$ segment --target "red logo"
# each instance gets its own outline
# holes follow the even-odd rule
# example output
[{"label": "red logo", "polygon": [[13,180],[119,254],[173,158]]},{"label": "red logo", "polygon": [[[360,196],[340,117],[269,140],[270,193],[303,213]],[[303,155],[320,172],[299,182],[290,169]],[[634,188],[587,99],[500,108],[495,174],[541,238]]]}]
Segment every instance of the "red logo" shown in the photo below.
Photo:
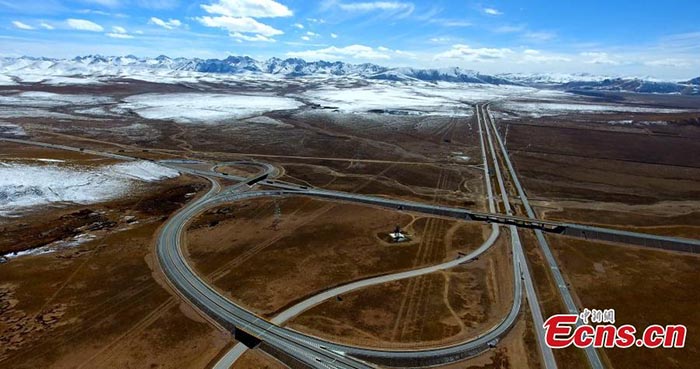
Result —
[{"label": "red logo", "polygon": [[[651,348],[684,348],[687,330],[686,325],[651,325],[642,330],[639,339],[636,335],[637,331],[635,326],[629,324],[618,326],[605,323],[614,323],[614,310],[610,309],[606,319],[603,314],[598,314],[599,310],[590,310],[586,309],[580,314],[558,314],[550,317],[543,324],[545,331],[545,343],[550,347],[556,349],[564,348],[573,345],[579,348],[593,347],[598,348],[627,348],[633,346]],[[604,323],[595,325],[588,324],[588,317],[591,317],[591,323]]]}]

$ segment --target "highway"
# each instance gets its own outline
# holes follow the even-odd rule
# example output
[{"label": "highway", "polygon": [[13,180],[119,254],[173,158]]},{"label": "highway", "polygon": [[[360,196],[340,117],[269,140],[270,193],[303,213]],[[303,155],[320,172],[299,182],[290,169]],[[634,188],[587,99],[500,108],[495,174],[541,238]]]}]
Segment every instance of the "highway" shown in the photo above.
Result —
[{"label": "highway", "polygon": [[[313,188],[268,178],[261,180],[259,184],[269,188],[294,191],[297,195],[319,197],[342,201],[361,203],[407,211],[411,211],[452,218],[508,225],[514,225],[519,228],[540,229],[545,232],[561,234],[569,236],[595,240],[608,241],[645,247],[657,248],[692,253],[700,253],[700,240],[665,236],[563,222],[538,220],[534,218],[489,212],[470,211],[466,209],[441,206],[410,201],[398,200],[389,198]],[[179,166],[178,163],[205,163],[200,161],[184,160],[162,160],[157,162],[172,168],[195,175],[203,177],[239,181],[249,181],[250,178],[228,175],[210,170],[200,170]],[[0,138],[0,141],[5,141],[80,152],[123,160],[144,160],[137,158],[106,152],[76,148],[72,147],[27,140]],[[254,162],[258,164],[269,165],[261,162]]]},{"label": "highway", "polygon": [[[503,321],[474,340],[457,345],[426,350],[402,351],[380,350],[340,345],[291,331],[287,337],[293,338],[297,342],[304,342],[320,349],[325,348],[334,353],[342,353],[366,359],[376,363],[395,366],[429,366],[459,360],[479,353],[487,349],[507,333],[517,319],[522,301],[522,279],[531,281],[527,299],[536,303],[530,275],[526,265],[516,226],[510,225],[513,260],[514,296],[512,308]],[[356,282],[307,300],[293,307],[269,323],[279,323],[320,302],[336,293],[403,278],[408,278],[461,264],[469,259],[452,261],[443,265],[429,267],[382,277],[376,279]],[[495,152],[489,130],[486,129],[493,162],[501,190],[501,194],[508,213],[512,213]],[[271,195],[266,191],[240,193],[228,192],[224,195],[215,198],[210,206],[214,206],[220,202],[230,202],[245,198]],[[490,185],[489,165],[484,165],[485,177],[488,183],[487,187],[490,210],[494,210],[493,195]],[[245,329],[261,338],[257,324],[259,320],[255,320]],[[486,243],[472,254],[477,255],[489,248],[493,241]],[[271,193],[279,195],[296,193],[286,190]],[[190,274],[182,279],[198,278],[190,269]],[[230,302],[232,306],[229,310],[243,309]],[[234,351],[234,355],[224,355],[224,358],[236,358]],[[483,145],[482,125],[480,121],[480,132]],[[171,245],[178,250],[177,241]],[[557,368],[555,363],[553,367],[549,364],[546,368]],[[325,191],[319,191],[320,195],[326,196]],[[233,350],[241,352],[241,347]],[[162,230],[166,235],[168,230]],[[492,233],[494,241],[496,235]],[[178,229],[185,228],[181,225]],[[201,303],[201,297],[197,300]],[[486,155],[482,152],[485,160]],[[226,317],[219,317],[218,320]]]},{"label": "highway", "polygon": [[[226,199],[227,196],[217,197],[219,190],[218,186],[213,186],[207,193],[178,212],[160,229],[157,245],[157,255],[163,271],[174,288],[187,299],[215,321],[230,331],[241,329],[284,353],[298,362],[312,368],[372,368],[372,366],[299,340],[291,339],[271,323],[234,304],[204,282],[191,268],[183,254],[180,245],[184,229],[190,220],[203,211],[224,201],[215,199]],[[246,198],[244,192],[237,195]]]},{"label": "highway", "polygon": [[[510,225],[511,242],[513,257],[514,298],[509,314],[498,324],[475,339],[453,346],[425,350],[403,351],[393,351],[362,348],[336,344],[302,335],[299,339],[315,341],[331,350],[361,357],[376,363],[394,366],[429,366],[455,361],[480,353],[496,343],[514,324],[519,314],[522,298],[522,286],[525,285],[535,324],[540,323],[539,332],[543,320],[532,280],[519,239],[517,227]],[[400,279],[413,277],[460,265],[483,253],[497,238],[497,227],[492,223],[492,233],[488,240],[467,257],[442,264],[405,272],[358,281],[326,291],[305,300],[293,306],[271,320],[272,323],[281,324],[289,319],[327,299],[356,289]],[[488,137],[490,151],[506,213],[512,214],[507,193],[489,128],[482,123],[481,117],[482,111],[477,110],[477,114],[484,164],[484,171],[489,207],[489,211],[493,212],[495,207],[484,143],[484,129]],[[228,368],[245,350],[239,344],[222,357],[214,367],[218,369]],[[538,340],[546,368],[551,369],[557,368],[552,352],[542,341]],[[320,193],[325,191],[310,190],[306,193]],[[235,200],[228,197],[228,201]]]},{"label": "highway", "polygon": [[[557,364],[552,351],[545,343],[543,339],[544,335],[543,326],[544,321],[540,306],[539,299],[534,288],[534,284],[520,240],[517,227],[509,225],[512,241],[517,252],[513,253],[514,263],[517,259],[521,265],[527,298],[533,320],[533,325],[536,332],[536,337],[542,360],[546,369],[557,369]],[[498,161],[496,152],[493,145],[493,141],[490,133],[493,131],[493,135],[500,138],[493,122],[487,115],[483,106],[477,106],[477,110],[481,110],[481,118],[479,124],[484,123],[489,141],[489,145],[496,170],[497,177],[500,188],[505,212],[511,216],[513,212],[507,194],[507,189],[505,185]],[[490,121],[491,125],[485,122]]]},{"label": "highway", "polygon": [[[159,263],[173,288],[214,321],[230,331],[241,330],[262,340],[264,348],[286,363],[294,363],[313,368],[373,368],[372,363],[404,367],[430,366],[460,360],[487,350],[508,332],[518,317],[522,301],[523,285],[538,333],[537,337],[542,337],[542,316],[530,273],[518,234],[518,228],[534,229],[567,307],[571,311],[578,311],[544,236],[542,231],[567,234],[571,230],[580,237],[616,237],[617,242],[648,243],[651,248],[657,242],[688,247],[690,252],[700,251],[700,241],[660,236],[566,223],[537,220],[513,168],[504,145],[486,108],[476,106],[484,163],[484,173],[488,194],[489,212],[478,212],[436,205],[312,188],[276,180],[277,168],[267,163],[247,163],[260,166],[262,171],[250,177],[229,176],[215,170],[224,163],[215,165],[208,170],[188,168],[187,164],[204,163],[190,160],[171,160],[158,162],[183,172],[207,178],[212,184],[208,192],[195,200],[172,216],[160,230],[156,247]],[[485,243],[466,257],[415,270],[358,281],[324,292],[299,303],[271,321],[263,319],[232,302],[207,284],[189,265],[182,251],[182,235],[190,221],[203,211],[222,204],[254,198],[270,196],[307,196],[365,204],[459,219],[487,222],[491,223],[492,232]],[[499,224],[508,225],[513,255],[514,298],[511,310],[502,321],[475,339],[460,344],[423,350],[384,350],[336,344],[281,327],[279,324],[330,297],[375,284],[422,275],[462,264],[485,252],[498,237]],[[527,212],[527,218],[513,215],[493,139],[498,143],[505,165]],[[16,139],[0,139],[6,141],[81,152],[123,160],[137,160],[131,157],[112,153]],[[488,146],[506,214],[497,214],[484,140],[484,132],[488,138]],[[539,347],[547,369],[557,368],[550,351],[540,342]],[[216,179],[235,180],[237,184],[223,188]],[[597,353],[593,349],[594,357],[586,353],[593,368],[603,368],[596,364]],[[250,186],[261,186],[269,189],[251,190]]]},{"label": "highway", "polygon": [[[290,307],[271,319],[272,323],[280,325],[307,310],[329,299],[363,288],[385,283],[419,276],[447,269],[470,262],[482,254],[492,246],[500,234],[498,224],[492,223],[490,233],[485,242],[472,252],[458,259],[435,265],[413,270],[359,280],[327,290],[312,296]],[[487,196],[487,203],[490,214],[496,211],[489,167],[485,147],[484,137],[482,133],[480,123],[479,128],[485,187]],[[245,345],[238,343],[217,361],[212,369],[229,369],[247,349]]]},{"label": "highway", "polygon": [[128,161],[139,160],[133,157],[111,153],[112,152],[99,151],[83,148],[74,147],[63,145],[40,142],[28,140],[21,139],[17,139],[5,138],[0,137],[0,141],[3,141],[21,144],[37,146],[50,148],[67,151],[79,152],[92,155],[106,157],[115,159]]},{"label": "highway", "polygon": [[415,212],[450,218],[508,225],[513,225],[518,228],[531,229],[539,229],[545,232],[593,240],[610,241],[625,244],[693,253],[700,253],[700,240],[656,235],[646,233],[634,232],[562,222],[537,220],[522,216],[474,211],[458,208],[421,203],[375,196],[350,193],[314,188],[302,188],[296,185],[281,185],[275,181],[261,181],[261,185],[293,191],[300,196],[307,196],[323,198],[339,201],[359,203],[411,212]]},{"label": "highway", "polygon": [[[205,210],[222,204],[260,196],[293,195],[298,192],[294,190],[260,191],[238,191],[248,189],[244,181],[236,185],[223,189],[213,185],[211,190],[173,216],[162,229],[158,238],[157,253],[163,270],[175,289],[211,318],[225,328],[232,330],[239,328],[310,367],[323,367],[342,368],[351,367],[362,368],[371,366],[352,357],[360,357],[374,362],[399,366],[422,366],[439,364],[459,360],[479,353],[485,350],[507,332],[517,318],[522,297],[522,292],[519,281],[519,262],[514,262],[514,304],[509,315],[499,324],[475,339],[463,344],[427,350],[405,351],[378,350],[337,344],[285,329],[254,315],[227,299],[209,286],[191,269],[183,255],[180,241],[187,222]],[[487,250],[496,239],[498,233],[493,233],[490,238],[467,258],[454,260],[439,266],[434,266],[383,277],[387,281],[420,275],[461,264]],[[191,169],[183,167],[179,169],[187,173]],[[346,288],[361,288],[362,281],[359,286],[346,286]],[[209,178],[212,183],[217,183],[213,178]],[[494,223],[491,230],[498,228]],[[490,202],[494,196],[489,196]],[[296,309],[303,309],[302,305]]]},{"label": "highway", "polygon": [[[393,366],[410,367],[431,366],[460,360],[483,352],[498,342],[509,330],[517,320],[522,302],[522,258],[513,258],[513,269],[514,298],[508,315],[499,323],[476,338],[456,345],[422,350],[384,350],[350,346],[337,344],[292,331],[287,332],[288,336],[300,342],[304,342],[334,352],[362,358],[375,363]],[[356,282],[330,290],[303,301],[284,312],[269,323],[279,324],[307,309],[335,295],[368,286],[400,279],[414,277],[463,264],[486,251],[494,242],[498,234],[496,225],[492,223],[492,234],[484,244],[465,258],[458,259],[442,264]],[[243,193],[228,192],[212,200],[211,206],[224,202],[229,202],[261,196],[280,195],[294,195],[300,193],[296,190],[258,191],[251,191]],[[231,364],[244,350],[239,346],[223,356],[217,367],[222,368]],[[490,212],[495,210],[488,163],[485,161],[484,170]],[[309,189],[301,193],[323,197],[338,196],[355,199],[359,197],[327,191]],[[512,255],[522,255],[522,250],[517,233],[517,228],[511,225]],[[482,147],[482,157],[486,160],[486,155],[483,143],[483,133],[480,128]],[[494,164],[502,188],[503,182],[498,165]],[[364,200],[378,201],[376,198],[360,196]],[[507,194],[502,190],[502,195],[507,202]],[[495,153],[491,143],[491,153],[495,159]],[[429,208],[424,208],[428,214],[432,213]]]},{"label": "highway", "polygon": [[[464,263],[487,249],[497,236],[497,231],[493,231],[487,242],[466,258],[443,264],[406,272],[356,282],[330,290],[301,302],[266,324],[262,319],[251,315],[247,321],[228,317],[230,324],[244,329],[312,367],[322,364],[318,367],[370,367],[366,363],[349,358],[346,354],[367,359],[378,363],[399,366],[414,366],[433,365],[462,359],[482,352],[504,335],[516,320],[519,312],[522,291],[517,276],[522,277],[539,337],[543,337],[541,330],[542,317],[532,281],[517,233],[517,226],[509,225],[514,258],[513,262],[516,290],[511,312],[501,323],[476,339],[459,345],[428,350],[408,351],[387,351],[339,345],[291,331],[286,332],[277,325],[328,298],[360,288],[389,281],[418,276]],[[283,189],[270,192],[250,192],[244,195],[238,194],[229,188],[219,201],[228,202],[257,196],[300,195],[314,196],[393,207],[428,213],[451,214],[458,218],[469,219],[478,213],[436,206],[325,190],[303,188],[299,186],[267,180],[260,184]],[[538,341],[546,369],[557,368],[551,350]],[[507,215],[512,215],[500,169],[495,165],[496,171]],[[272,337],[267,337],[265,332],[273,331],[271,325],[283,331]],[[239,347],[223,357],[231,359],[243,350]],[[494,214],[493,194],[489,193],[489,213]],[[244,309],[228,306],[228,311],[236,311],[240,315],[246,315]],[[506,163],[515,183],[517,179],[508,159]],[[488,165],[484,165],[485,178],[489,178]],[[495,164],[497,158],[492,145],[491,152]],[[198,278],[190,269],[190,278]],[[224,177],[228,179],[242,179],[229,176]],[[492,223],[492,231],[499,228]],[[497,141],[502,145],[500,138],[496,133]],[[223,306],[228,302],[217,301]],[[213,174],[197,172],[198,175]],[[199,287],[206,290],[206,284]],[[216,177],[225,178],[218,173]]]},{"label": "highway", "polygon": [[[565,280],[564,279],[558,264],[542,231],[538,229],[534,229],[537,240],[548,264],[560,294],[565,304],[568,313],[573,314],[578,314],[578,310]],[[503,158],[528,217],[536,220],[537,217],[530,204],[526,194],[522,187],[503,141],[498,133],[494,122],[488,109],[488,105],[482,109],[486,111],[487,118],[493,130],[502,153]],[[590,346],[585,348],[586,356],[592,369],[603,369],[604,367],[595,348]],[[536,321],[535,326],[539,328],[539,337],[543,337],[542,326],[543,321]],[[579,320],[576,325],[582,325]]]}]

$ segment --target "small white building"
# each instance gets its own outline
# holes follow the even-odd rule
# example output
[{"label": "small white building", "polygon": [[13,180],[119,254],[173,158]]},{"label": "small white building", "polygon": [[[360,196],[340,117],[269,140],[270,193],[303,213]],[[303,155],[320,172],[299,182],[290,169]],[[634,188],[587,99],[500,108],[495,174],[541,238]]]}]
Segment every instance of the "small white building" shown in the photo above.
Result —
[{"label": "small white building", "polygon": [[397,231],[390,233],[389,234],[392,240],[392,242],[396,242],[395,243],[408,241],[409,239],[407,235],[398,230]]}]

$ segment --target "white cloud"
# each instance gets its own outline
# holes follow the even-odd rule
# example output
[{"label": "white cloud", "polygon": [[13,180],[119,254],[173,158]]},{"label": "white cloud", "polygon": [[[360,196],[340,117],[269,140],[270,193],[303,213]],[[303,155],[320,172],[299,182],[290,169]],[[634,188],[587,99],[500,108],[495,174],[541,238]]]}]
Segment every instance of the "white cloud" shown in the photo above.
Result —
[{"label": "white cloud", "polygon": [[449,37],[432,37],[434,38],[430,38],[430,41],[434,43],[445,43],[450,42],[451,38]]},{"label": "white cloud", "polygon": [[376,1],[372,2],[363,2],[351,3],[335,2],[331,4],[346,12],[362,12],[381,11],[393,14],[399,14],[399,16],[406,16],[412,14],[416,7],[411,3],[392,1]]},{"label": "white cloud", "polygon": [[270,37],[284,34],[284,32],[266,24],[260,22],[253,18],[289,17],[293,15],[292,11],[284,5],[272,0],[220,0],[208,5],[201,5],[201,8],[213,16],[204,16],[196,18],[204,26],[224,29],[228,31],[230,36],[235,38],[239,41],[255,41],[274,42]]},{"label": "white cloud", "polygon": [[293,23],[293,26],[299,29],[303,29],[305,28],[303,24],[299,23],[295,23],[294,25]]},{"label": "white cloud", "polygon": [[446,27],[469,27],[473,25],[472,23],[467,21],[456,19],[435,18],[431,18],[428,23],[437,24]]},{"label": "white cloud", "polygon": [[112,15],[108,12],[99,10],[89,9],[80,9],[82,10],[78,10],[77,13],[84,14],[92,14],[104,16],[110,16]]},{"label": "white cloud", "polygon": [[288,52],[287,55],[291,57],[308,59],[309,60],[346,60],[350,59],[357,60],[384,60],[391,59],[391,57],[388,49],[384,49],[384,51],[363,45],[357,45],[357,44],[344,47],[339,47],[333,46],[321,49],[293,52]]},{"label": "white cloud", "polygon": [[505,26],[500,26],[493,29],[493,32],[498,33],[518,33],[524,31],[525,31],[526,27],[525,25],[503,25]]},{"label": "white cloud", "polygon": [[418,57],[415,53],[399,50],[392,50],[396,55],[406,57],[412,59],[418,59]]},{"label": "white cloud", "polygon": [[54,28],[55,27],[47,23],[43,22],[39,24],[41,25],[40,26],[45,29],[49,30],[53,30]]},{"label": "white cloud", "polygon": [[125,28],[120,26],[114,26],[112,27],[112,31],[113,32],[105,34],[109,37],[113,38],[126,39],[130,39],[134,38],[134,36],[129,34]]},{"label": "white cloud", "polygon": [[69,27],[74,29],[83,31],[100,32],[104,30],[102,26],[90,21],[81,19],[67,19],[67,23]]},{"label": "white cloud", "polygon": [[263,42],[275,42],[275,40],[271,38],[258,34],[251,36],[243,34],[239,32],[232,32],[234,33],[230,33],[230,36],[234,38],[238,41]]},{"label": "white cloud", "polygon": [[338,37],[338,35],[334,33],[330,33],[330,37],[334,39],[337,39]]},{"label": "white cloud", "polygon": [[523,34],[523,37],[528,40],[536,42],[542,42],[551,40],[555,38],[556,38],[556,34],[552,32],[538,31],[528,31]]},{"label": "white cloud", "polygon": [[[261,23],[250,17],[240,17],[220,16],[216,17],[205,16],[197,18],[197,20],[207,27],[213,27],[225,29],[232,34],[238,33],[242,34],[249,33],[254,35],[249,37],[255,38],[258,35],[269,37],[283,34],[283,32],[265,24]],[[247,39],[243,37],[236,37],[249,41],[253,39]]]},{"label": "white cloud", "polygon": [[565,62],[569,62],[573,60],[568,57],[560,55],[544,55],[541,51],[532,49],[527,49],[523,51],[523,55],[520,62],[546,63]]},{"label": "white cloud", "polygon": [[549,41],[556,38],[557,34],[553,32],[543,31],[537,31],[528,29],[527,25],[523,24],[517,24],[513,25],[503,25],[490,29],[491,32],[499,34],[517,34],[523,41],[534,42],[539,43]]},{"label": "white cloud", "polygon": [[649,60],[642,63],[647,66],[656,67],[680,67],[682,68],[689,67],[693,64],[691,62],[685,59],[675,58],[665,58],[663,59]]},{"label": "white cloud", "polygon": [[413,4],[409,3],[394,2],[384,1],[378,1],[376,2],[370,2],[348,3],[339,3],[338,5],[342,10],[351,11],[363,11],[386,10],[406,10],[414,8]]},{"label": "white cloud", "polygon": [[[520,65],[540,65],[558,63],[567,63],[575,60],[568,55],[550,53],[546,53],[535,49],[515,50],[508,48],[474,48],[467,45],[452,45],[452,48],[436,55],[433,60],[445,60],[449,63],[453,63],[461,61],[476,63],[485,63],[484,66],[497,66],[501,69],[505,66],[517,64]],[[503,70],[498,70],[498,72],[503,72]]]},{"label": "white cloud", "polygon": [[305,35],[301,37],[302,40],[309,41],[313,38],[319,37],[320,35],[311,31],[307,31]]},{"label": "white cloud", "polygon": [[494,8],[484,8],[483,11],[484,13],[489,15],[498,16],[503,14],[502,12]]},{"label": "white cloud", "polygon": [[109,37],[113,38],[126,39],[131,39],[135,37],[133,36],[128,34],[122,33],[118,33],[113,32],[105,34]]},{"label": "white cloud", "polygon": [[584,57],[589,58],[583,62],[589,64],[601,64],[614,65],[618,65],[621,63],[610,56],[610,55],[604,52],[583,52],[579,54]]},{"label": "white cloud", "polygon": [[24,30],[34,30],[35,28],[22,22],[18,21],[13,21],[12,23],[14,27]]},{"label": "white cloud", "polygon": [[166,21],[156,17],[151,17],[148,23],[156,25],[170,30],[180,27],[183,23],[179,20],[175,19],[169,19]]},{"label": "white cloud", "polygon": [[454,59],[475,62],[493,61],[494,60],[503,59],[510,56],[515,52],[508,48],[473,48],[468,45],[460,44],[456,44],[449,50],[435,55],[434,59],[438,60],[441,59]]},{"label": "white cloud", "polygon": [[293,15],[292,11],[284,5],[272,0],[220,0],[211,4],[200,6],[208,13],[231,17],[242,18],[248,17],[255,18],[278,17],[288,17]]}]

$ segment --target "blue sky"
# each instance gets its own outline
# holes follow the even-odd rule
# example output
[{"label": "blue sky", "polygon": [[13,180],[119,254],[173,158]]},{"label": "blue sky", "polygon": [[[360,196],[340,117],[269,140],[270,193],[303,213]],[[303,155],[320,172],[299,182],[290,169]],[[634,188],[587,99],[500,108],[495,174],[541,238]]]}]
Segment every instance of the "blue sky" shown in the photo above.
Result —
[{"label": "blue sky", "polygon": [[391,66],[437,67],[457,66],[489,73],[519,73],[550,72],[645,76],[672,79],[700,76],[700,2],[687,0],[665,1],[543,1],[472,1],[228,0],[181,1],[177,0],[34,0],[27,2],[0,0],[0,54],[64,57],[89,54],[153,56],[159,55],[212,58],[223,58],[230,54],[265,58],[274,56],[376,63]]}]

